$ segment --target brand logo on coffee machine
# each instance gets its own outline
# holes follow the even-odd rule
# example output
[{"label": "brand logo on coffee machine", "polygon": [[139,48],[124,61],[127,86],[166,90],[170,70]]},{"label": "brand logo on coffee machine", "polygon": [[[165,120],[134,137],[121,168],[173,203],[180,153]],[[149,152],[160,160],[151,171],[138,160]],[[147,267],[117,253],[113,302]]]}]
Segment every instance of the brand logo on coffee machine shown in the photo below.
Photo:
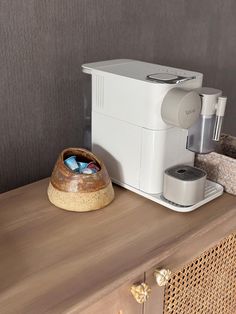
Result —
[{"label": "brand logo on coffee machine", "polygon": [[195,112],[197,110],[194,109],[190,109],[192,110],[187,110],[185,111],[186,115],[189,115]]}]

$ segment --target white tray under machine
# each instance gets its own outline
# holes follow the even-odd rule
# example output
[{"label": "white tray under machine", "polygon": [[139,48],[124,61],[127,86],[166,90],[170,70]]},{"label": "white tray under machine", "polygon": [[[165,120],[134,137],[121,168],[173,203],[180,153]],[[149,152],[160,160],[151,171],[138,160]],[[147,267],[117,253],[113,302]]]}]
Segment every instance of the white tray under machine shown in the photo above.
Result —
[{"label": "white tray under machine", "polygon": [[[201,87],[203,77],[201,73],[189,71],[143,62],[123,59],[92,63],[82,65],[84,72],[92,75],[92,151],[104,161],[113,182],[173,210],[180,212],[189,212],[219,196],[223,193],[223,186],[207,180],[205,190],[205,198],[197,204],[185,207],[172,203],[162,197],[163,181],[163,176],[165,169],[178,164],[194,165],[194,153],[186,148],[188,129],[181,127],[174,126],[168,123],[167,119],[163,120],[163,99],[171,89],[183,89],[187,92]],[[173,111],[170,121],[178,118],[179,113]],[[190,106],[188,115],[192,115]],[[192,102],[190,92],[188,97]],[[188,119],[187,115],[183,119]]]}]

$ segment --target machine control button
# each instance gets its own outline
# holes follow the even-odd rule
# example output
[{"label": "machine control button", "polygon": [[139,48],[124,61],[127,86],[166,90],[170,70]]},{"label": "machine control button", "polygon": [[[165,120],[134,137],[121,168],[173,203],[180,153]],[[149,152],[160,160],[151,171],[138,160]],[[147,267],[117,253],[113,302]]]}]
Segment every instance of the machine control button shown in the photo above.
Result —
[{"label": "machine control button", "polygon": [[154,73],[156,74],[151,74],[147,76],[147,79],[150,80],[155,81],[158,83],[172,84],[176,84],[189,80],[197,78],[195,77],[188,77],[180,76],[168,73]]},{"label": "machine control button", "polygon": [[151,78],[149,79],[154,79],[166,81],[172,80],[177,78],[178,76],[172,74],[166,73],[155,73],[157,74],[153,74],[147,77]]}]

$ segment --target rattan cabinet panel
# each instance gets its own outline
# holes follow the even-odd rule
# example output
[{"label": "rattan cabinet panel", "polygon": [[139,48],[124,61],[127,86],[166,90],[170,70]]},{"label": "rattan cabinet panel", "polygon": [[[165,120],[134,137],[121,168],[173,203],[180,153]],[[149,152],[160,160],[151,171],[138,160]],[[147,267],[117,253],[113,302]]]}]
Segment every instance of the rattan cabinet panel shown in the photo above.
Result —
[{"label": "rattan cabinet panel", "polygon": [[232,234],[219,243],[215,246],[203,253],[197,258],[178,271],[174,273],[165,288],[164,299],[164,314],[178,314],[182,313],[187,314],[193,314],[197,313],[202,314],[236,314],[236,234]]},{"label": "rattan cabinet panel", "polygon": [[170,279],[164,288],[157,285],[153,277],[153,270],[147,273],[146,278],[152,289],[152,296],[145,306],[145,314],[236,314],[236,234],[231,234],[189,262],[173,271]]}]

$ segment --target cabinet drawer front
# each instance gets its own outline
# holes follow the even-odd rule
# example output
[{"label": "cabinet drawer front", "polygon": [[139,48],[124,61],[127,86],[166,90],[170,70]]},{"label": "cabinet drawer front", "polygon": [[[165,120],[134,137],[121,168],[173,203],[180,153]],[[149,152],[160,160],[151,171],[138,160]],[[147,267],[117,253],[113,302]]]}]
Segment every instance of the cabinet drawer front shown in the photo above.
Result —
[{"label": "cabinet drawer front", "polygon": [[81,312],[80,310],[77,314],[143,314],[143,304],[139,304],[134,298],[131,293],[131,288],[134,283],[139,283],[144,281],[144,274],[135,280],[130,281],[124,285],[104,297]]}]

